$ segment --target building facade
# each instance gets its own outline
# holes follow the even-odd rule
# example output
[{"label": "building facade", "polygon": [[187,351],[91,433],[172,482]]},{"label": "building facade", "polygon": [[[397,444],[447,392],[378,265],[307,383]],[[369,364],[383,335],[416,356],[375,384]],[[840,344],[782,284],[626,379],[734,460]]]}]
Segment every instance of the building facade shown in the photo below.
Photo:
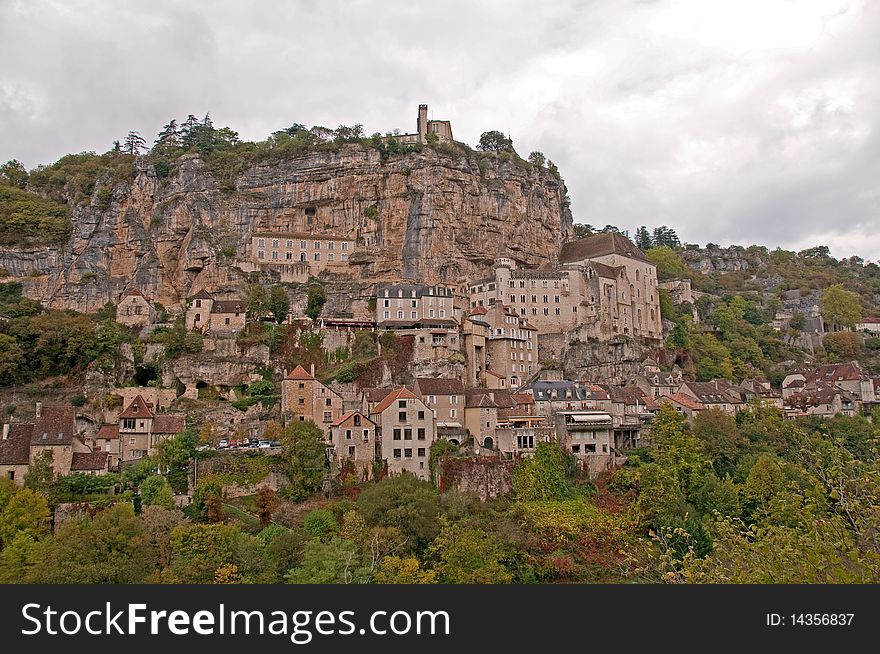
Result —
[{"label": "building facade", "polygon": [[327,435],[332,424],[343,415],[343,399],[341,395],[316,379],[313,374],[307,372],[302,366],[298,366],[286,376],[282,382],[281,410],[283,414],[293,420],[306,421],[311,421]]}]

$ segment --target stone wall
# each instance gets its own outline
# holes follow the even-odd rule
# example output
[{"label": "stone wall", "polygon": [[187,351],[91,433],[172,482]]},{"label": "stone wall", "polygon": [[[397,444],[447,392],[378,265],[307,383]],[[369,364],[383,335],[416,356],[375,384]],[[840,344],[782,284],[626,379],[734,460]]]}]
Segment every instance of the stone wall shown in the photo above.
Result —
[{"label": "stone wall", "polygon": [[513,471],[516,461],[491,457],[449,457],[439,460],[439,486],[441,491],[454,490],[464,493],[474,494],[484,502],[500,496],[505,495],[511,491]]}]

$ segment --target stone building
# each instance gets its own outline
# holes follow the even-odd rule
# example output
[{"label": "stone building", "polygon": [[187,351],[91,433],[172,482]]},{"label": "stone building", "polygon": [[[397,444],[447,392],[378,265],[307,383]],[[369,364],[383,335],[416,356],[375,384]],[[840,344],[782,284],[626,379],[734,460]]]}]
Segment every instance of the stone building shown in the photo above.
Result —
[{"label": "stone building", "polygon": [[398,284],[394,285],[379,285],[377,289],[375,320],[379,329],[392,330],[422,327],[428,328],[457,326],[459,317],[454,306],[454,293],[452,288],[441,286],[430,286],[422,284]]},{"label": "stone building", "polygon": [[326,433],[330,428],[332,423],[341,417],[343,410],[343,399],[341,395],[315,378],[313,373],[308,372],[300,364],[286,376],[282,382],[281,410],[284,415],[299,421],[311,421]]},{"label": "stone building", "polygon": [[132,289],[127,291],[123,294],[116,307],[116,321],[127,326],[142,326],[154,323],[156,318],[156,312],[152,304],[146,296],[138,289]]},{"label": "stone building", "polygon": [[72,473],[93,474],[105,474],[108,469],[108,457],[106,453],[95,451],[86,444],[77,430],[75,410],[71,407],[44,407],[37,401],[33,423],[4,424],[0,446],[0,474],[20,487],[24,482],[24,476],[31,464],[45,453],[49,454],[52,470],[56,476],[65,476]]},{"label": "stone building", "polygon": [[157,414],[154,409],[141,395],[137,395],[119,414],[118,425],[104,425],[96,437],[96,446],[102,445],[109,448],[105,452],[111,456],[116,454],[113,450],[113,440],[118,441],[118,458],[124,463],[155,455],[159,444],[185,430],[185,416],[181,414]]},{"label": "stone building", "polygon": [[354,465],[355,473],[360,479],[369,479],[373,472],[373,465],[379,458],[377,438],[377,424],[360,411],[349,411],[330,424],[331,457],[341,465],[349,462]]},{"label": "stone building", "polygon": [[246,303],[241,299],[223,300],[215,299],[213,295],[203,289],[190,299],[186,313],[186,329],[215,333],[236,333],[241,331],[246,323]]},{"label": "stone building", "polygon": [[[538,355],[537,329],[526,319],[504,305],[497,303],[489,307],[484,317],[488,327],[486,343],[486,373],[491,372],[507,381],[502,387],[516,389],[539,370]],[[490,387],[491,381],[488,374],[484,374],[483,379],[485,385]]]},{"label": "stone building", "polygon": [[428,104],[420,104],[418,108],[416,133],[412,134],[400,134],[395,137],[398,141],[404,144],[427,144],[427,134],[433,134],[437,136],[438,142],[445,143],[452,142],[453,138],[451,126],[451,122],[447,120],[432,120],[428,118]]},{"label": "stone building", "polygon": [[249,258],[251,263],[263,270],[271,270],[280,274],[282,282],[303,282],[325,270],[345,270],[348,266],[348,259],[355,246],[353,239],[323,233],[303,232],[267,232],[259,231],[251,236],[249,247]]},{"label": "stone building", "polygon": [[607,339],[617,335],[637,336],[654,339],[663,338],[656,268],[632,242],[620,234],[609,232],[562,244],[557,265],[546,269],[519,270],[511,258],[500,258],[496,260],[492,276],[468,283],[470,307],[488,307],[501,302],[535,326],[540,334],[562,333],[581,328],[584,336]]},{"label": "stone building", "polygon": [[465,389],[463,383],[455,379],[416,378],[413,387],[413,392],[431,409],[435,419],[437,432],[439,437],[462,442],[464,434],[465,408]]},{"label": "stone building", "polygon": [[468,386],[478,386],[483,379],[486,368],[486,345],[489,334],[490,325],[484,317],[488,310],[484,307],[476,307],[471,309],[469,314],[462,319],[460,334],[461,345],[466,361],[465,381]]},{"label": "stone building", "polygon": [[381,459],[387,464],[389,473],[396,474],[406,471],[422,479],[429,479],[430,475],[428,465],[430,448],[436,439],[435,419],[430,408],[409,389],[402,387],[392,391],[371,410],[370,419],[378,424]]}]

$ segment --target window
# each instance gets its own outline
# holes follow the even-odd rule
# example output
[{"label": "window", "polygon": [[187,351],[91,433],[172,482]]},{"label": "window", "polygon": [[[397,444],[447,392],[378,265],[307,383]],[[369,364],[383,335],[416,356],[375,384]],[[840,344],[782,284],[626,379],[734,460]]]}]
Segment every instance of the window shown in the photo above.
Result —
[{"label": "window", "polygon": [[417,456],[422,458],[425,457],[426,453],[426,448],[418,448],[417,451]]},{"label": "window", "polygon": [[300,249],[306,249],[307,246],[306,241],[301,241],[300,244]]},{"label": "window", "polygon": [[402,432],[400,428],[394,428],[393,431],[393,440],[401,440],[401,436]]},{"label": "window", "polygon": [[327,243],[327,249],[329,250],[333,250],[334,248],[334,241],[333,243],[332,241]]},{"label": "window", "polygon": [[328,253],[327,257],[327,261],[333,261],[334,259],[334,254],[332,253]]},{"label": "window", "polygon": [[398,417],[398,421],[401,422],[406,422],[407,420],[407,415],[406,411],[400,411]]},{"label": "window", "polygon": [[351,440],[352,436],[352,431],[349,429],[345,431],[345,439],[347,440]]},{"label": "window", "polygon": [[320,241],[315,241],[314,244],[314,249],[317,250],[321,248],[321,244]]},{"label": "window", "polygon": [[398,408],[403,409],[407,408],[406,407],[406,400],[399,400],[398,403]]},{"label": "window", "polygon": [[361,426],[361,416],[357,414],[355,414],[353,422],[354,426],[358,427]]},{"label": "window", "polygon": [[412,448],[405,448],[404,451],[404,458],[412,458]]},{"label": "window", "polygon": [[272,242],[272,246],[273,248],[277,248],[279,245],[279,240],[277,239],[273,239]]},{"label": "window", "polygon": [[326,423],[330,423],[332,420],[332,412],[330,411],[325,411],[323,414],[323,422]]},{"label": "window", "polygon": [[301,397],[300,397],[298,401],[300,406],[304,406],[305,402],[305,399]]},{"label": "window", "polygon": [[286,252],[285,258],[287,259],[285,260],[291,261],[293,256],[292,252]]},{"label": "window", "polygon": [[129,442],[131,446],[136,444],[136,438],[132,437]]},{"label": "window", "polygon": [[349,446],[348,449],[348,453],[349,457],[354,457],[355,455],[355,447],[353,446]]},{"label": "window", "polygon": [[265,239],[260,238],[259,240],[258,238],[258,246],[260,247],[264,247],[265,245]]},{"label": "window", "polygon": [[342,243],[341,244],[341,248],[343,251],[347,251],[348,247],[348,243],[344,242]]},{"label": "window", "polygon": [[332,406],[332,398],[326,398],[325,402],[325,406],[329,406],[328,407]]},{"label": "window", "polygon": [[425,416],[425,412],[423,411],[418,411],[417,414],[418,420],[424,420]]},{"label": "window", "polygon": [[286,242],[286,246],[287,248],[291,248],[293,247],[293,243],[292,240],[287,240]]},{"label": "window", "polygon": [[262,250],[258,251],[258,259],[264,259],[264,252],[265,251]]},{"label": "window", "polygon": [[426,440],[426,432],[425,428],[418,428],[417,431],[417,440]]},{"label": "window", "polygon": [[387,310],[383,312],[383,318],[385,319],[389,319],[390,316],[389,311],[388,312]]},{"label": "window", "polygon": [[410,428],[404,428],[403,433],[403,439],[406,440],[412,440],[412,429]]},{"label": "window", "polygon": [[455,409],[451,409],[450,412],[450,417],[452,418],[456,418],[457,416],[457,410]]},{"label": "window", "polygon": [[302,382],[301,381],[298,385],[299,389],[303,389],[305,388],[305,384]]},{"label": "window", "polygon": [[393,456],[396,460],[401,458],[401,449],[397,448],[396,447],[393,451]]},{"label": "window", "polygon": [[123,419],[123,429],[134,429],[135,427],[135,420],[126,418],[127,419]]},{"label": "window", "polygon": [[314,254],[314,261],[320,261],[320,253],[316,252]]}]

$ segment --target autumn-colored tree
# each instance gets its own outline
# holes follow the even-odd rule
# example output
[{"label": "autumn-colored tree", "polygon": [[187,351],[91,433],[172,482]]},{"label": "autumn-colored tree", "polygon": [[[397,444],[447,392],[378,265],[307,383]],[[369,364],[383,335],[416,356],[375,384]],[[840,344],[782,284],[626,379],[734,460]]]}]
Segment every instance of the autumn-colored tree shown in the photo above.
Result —
[{"label": "autumn-colored tree", "polygon": [[265,528],[270,524],[272,515],[277,505],[277,496],[275,491],[268,487],[261,487],[257,493],[254,502],[260,522],[261,528]]},{"label": "autumn-colored tree", "polygon": [[842,284],[834,284],[824,289],[822,300],[822,314],[827,324],[848,328],[852,328],[861,321],[861,303],[858,295],[845,289]]}]

